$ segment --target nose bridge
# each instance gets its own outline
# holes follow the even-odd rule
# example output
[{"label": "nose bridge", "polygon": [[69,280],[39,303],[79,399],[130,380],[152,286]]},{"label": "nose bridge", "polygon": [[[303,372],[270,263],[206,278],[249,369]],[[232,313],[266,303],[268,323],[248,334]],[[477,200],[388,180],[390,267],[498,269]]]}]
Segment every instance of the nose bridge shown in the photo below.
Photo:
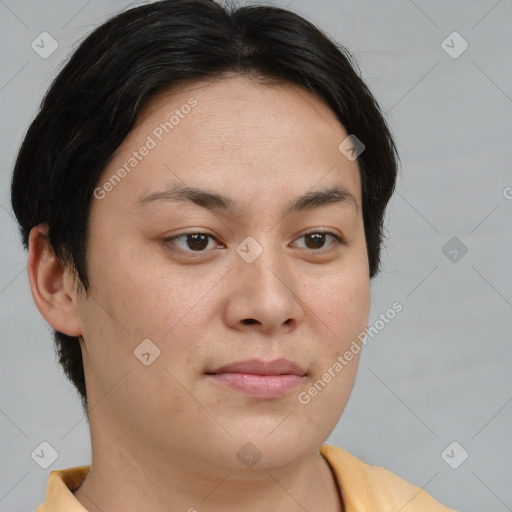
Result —
[{"label": "nose bridge", "polygon": [[266,236],[261,234],[247,236],[236,248],[236,252],[238,256],[243,262],[239,262],[244,271],[247,266],[252,273],[255,269],[259,272],[272,267],[278,265],[278,261],[282,259],[279,253],[281,250],[279,243],[276,243],[272,234],[267,232]]},{"label": "nose bridge", "polygon": [[266,236],[258,235],[258,239],[252,236],[248,236],[237,246],[236,251],[240,259],[239,264],[240,271],[239,276],[242,280],[247,279],[250,287],[256,294],[260,293],[268,300],[279,302],[293,300],[293,277],[286,267],[286,257],[281,246],[268,231]]}]

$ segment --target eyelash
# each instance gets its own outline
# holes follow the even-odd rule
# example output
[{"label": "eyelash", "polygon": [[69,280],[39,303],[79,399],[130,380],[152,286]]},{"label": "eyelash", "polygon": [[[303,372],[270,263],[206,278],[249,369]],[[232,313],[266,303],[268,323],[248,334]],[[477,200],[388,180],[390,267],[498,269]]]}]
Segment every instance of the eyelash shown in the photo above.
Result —
[{"label": "eyelash", "polygon": [[[315,230],[302,234],[298,239],[304,238],[309,235],[319,234],[326,235],[330,235],[335,241],[335,245],[346,245],[346,241],[344,237],[332,232],[325,230]],[[167,244],[171,244],[177,239],[184,237],[188,235],[205,235],[211,239],[218,241],[216,238],[208,233],[197,231],[188,231],[162,240]],[[200,255],[209,252],[205,250],[199,251],[186,250],[177,248],[180,251],[189,254],[195,254]],[[330,249],[314,249],[302,248],[313,253],[322,253]],[[330,248],[332,244],[328,246]]]}]

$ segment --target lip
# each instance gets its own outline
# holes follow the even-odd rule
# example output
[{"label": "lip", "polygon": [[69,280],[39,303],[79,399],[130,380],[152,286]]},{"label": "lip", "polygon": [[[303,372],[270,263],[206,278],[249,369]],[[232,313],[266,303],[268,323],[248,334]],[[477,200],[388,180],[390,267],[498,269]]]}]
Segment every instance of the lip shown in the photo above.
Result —
[{"label": "lip", "polygon": [[267,362],[255,359],[234,362],[212,371],[206,372],[207,376],[220,384],[259,398],[275,398],[287,394],[303,382],[306,372],[303,368],[287,359],[282,358]]},{"label": "lip", "polygon": [[293,374],[301,376],[305,375],[306,371],[301,367],[295,363],[285,358],[280,358],[275,360],[266,362],[258,359],[242,360],[231,363],[212,371],[206,372],[209,374],[232,373],[242,373],[258,375],[274,375]]}]

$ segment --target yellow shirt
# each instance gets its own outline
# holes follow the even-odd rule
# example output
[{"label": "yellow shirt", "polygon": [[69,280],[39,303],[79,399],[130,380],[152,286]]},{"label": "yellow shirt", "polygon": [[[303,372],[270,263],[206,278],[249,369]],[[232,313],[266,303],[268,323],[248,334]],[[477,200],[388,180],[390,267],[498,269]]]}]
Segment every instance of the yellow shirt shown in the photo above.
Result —
[{"label": "yellow shirt", "polygon": [[[319,451],[330,466],[335,476],[341,492],[346,512],[420,512],[456,512],[440,503],[422,489],[404,480],[385,468],[369,465],[341,448],[324,444]],[[74,497],[72,491],[79,487],[89,470],[90,466],[79,466],[60,470],[55,470],[50,473],[47,488],[45,502],[36,508],[35,512],[88,512]]]}]

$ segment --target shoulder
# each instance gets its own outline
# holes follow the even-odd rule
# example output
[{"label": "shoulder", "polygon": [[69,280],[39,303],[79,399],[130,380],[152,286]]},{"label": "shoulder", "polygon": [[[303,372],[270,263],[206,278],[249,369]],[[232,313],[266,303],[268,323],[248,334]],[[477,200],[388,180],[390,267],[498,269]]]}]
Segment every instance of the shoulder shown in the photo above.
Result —
[{"label": "shoulder", "polygon": [[323,445],[320,452],[329,464],[336,478],[341,491],[346,508],[346,512],[360,510],[376,512],[395,512],[399,510],[403,512],[456,512],[442,504],[421,488],[407,481],[385,468],[368,464],[346,451],[338,447],[329,445]]}]

